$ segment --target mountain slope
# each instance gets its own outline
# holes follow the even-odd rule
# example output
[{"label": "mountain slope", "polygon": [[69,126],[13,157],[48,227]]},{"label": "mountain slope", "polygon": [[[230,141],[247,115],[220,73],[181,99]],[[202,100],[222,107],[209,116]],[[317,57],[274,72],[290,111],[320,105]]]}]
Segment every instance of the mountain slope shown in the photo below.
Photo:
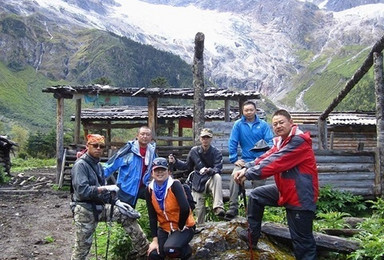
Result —
[{"label": "mountain slope", "polygon": [[50,95],[42,93],[41,89],[51,85],[64,84],[90,84],[95,80],[103,77],[109,79],[114,86],[149,86],[153,78],[164,77],[170,86],[177,87],[188,87],[192,84],[191,66],[178,57],[168,52],[162,52],[150,46],[141,44],[108,32],[71,25],[61,25],[39,13],[24,17],[2,12],[0,17],[0,60],[2,65],[0,79],[0,113],[4,116],[2,121],[15,120],[31,129],[47,129],[55,126],[55,102]]},{"label": "mountain slope", "polygon": [[[128,0],[109,0],[105,1],[89,0],[41,0],[27,1],[10,0],[0,3],[0,45],[0,59],[11,70],[17,72],[31,66],[38,72],[53,80],[65,80],[71,83],[88,83],[99,77],[108,77],[115,86],[148,86],[154,77],[165,77],[173,87],[183,86],[190,87],[192,83],[190,65],[193,57],[194,35],[201,30],[205,35],[205,67],[206,85],[215,85],[221,87],[257,90],[281,106],[287,106],[293,109],[322,110],[329,104],[363,61],[370,48],[384,33],[384,7],[383,0],[298,1],[290,0],[283,1],[277,0],[252,1],[228,0],[221,1],[207,0]],[[361,88],[369,93],[364,97],[372,98],[372,77],[368,75],[363,81]],[[353,102],[346,102],[345,108],[354,109]],[[370,100],[359,104],[374,103]],[[179,59],[169,53],[179,55]],[[155,48],[166,52],[158,52]]]}]

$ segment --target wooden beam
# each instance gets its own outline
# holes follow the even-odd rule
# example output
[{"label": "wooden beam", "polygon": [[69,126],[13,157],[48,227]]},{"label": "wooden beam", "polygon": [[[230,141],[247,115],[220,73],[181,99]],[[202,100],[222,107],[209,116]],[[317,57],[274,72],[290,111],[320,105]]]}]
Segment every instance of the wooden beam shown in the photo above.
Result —
[{"label": "wooden beam", "polygon": [[152,96],[148,96],[148,127],[151,129],[153,138],[156,138],[157,132],[156,134],[157,124],[157,98]]},{"label": "wooden beam", "polygon": [[372,48],[368,56],[361,67],[358,69],[352,77],[346,84],[344,88],[324,112],[320,115],[320,119],[322,120],[326,120],[326,119],[333,110],[344,98],[350,91],[359,81],[368,71],[372,66],[373,64],[373,53],[375,52],[379,53],[383,51],[384,47],[384,35]]},{"label": "wooden beam", "polygon": [[107,128],[114,129],[128,129],[137,128],[141,126],[146,123],[115,123],[117,124],[109,123],[111,124],[101,123],[83,122],[83,128],[88,130],[91,129],[109,129]]},{"label": "wooden beam", "polygon": [[[316,242],[317,250],[321,250],[337,252],[342,253],[350,253],[355,251],[360,248],[360,243],[356,241],[352,241],[346,238],[342,238],[340,237],[323,234],[318,232],[314,232],[314,237]],[[262,226],[261,231],[267,235],[270,236],[287,241],[291,241],[291,237],[288,228],[279,224],[271,223],[264,223]]]},{"label": "wooden beam", "polygon": [[231,118],[230,120],[230,102],[229,100],[225,100],[225,108],[224,121],[226,122],[230,122]]},{"label": "wooden beam", "polygon": [[57,101],[57,112],[56,133],[56,156],[57,160],[56,167],[56,182],[58,185],[59,181],[61,172],[62,161],[62,157],[64,150],[63,141],[64,129],[63,131],[64,113],[64,98],[58,98]]},{"label": "wooden beam", "polygon": [[204,94],[205,90],[204,81],[204,61],[203,56],[205,35],[199,31],[195,36],[195,50],[193,62],[193,75],[194,97],[194,104],[193,127],[193,132],[194,136],[193,137],[195,145],[199,142],[199,134],[201,130],[204,126],[205,120],[204,114],[205,106],[205,98]]},{"label": "wooden beam", "polygon": [[376,105],[376,121],[377,143],[377,159],[378,159],[376,167],[375,176],[375,195],[380,195],[383,189],[382,174],[384,171],[384,121],[383,116],[384,102],[383,69],[383,57],[382,52],[375,52],[373,56],[374,62],[374,75],[375,83]]},{"label": "wooden beam", "polygon": [[80,143],[80,136],[81,118],[81,105],[82,101],[81,98],[77,98],[79,99],[76,99],[76,103],[75,120],[74,138],[74,143]]},{"label": "wooden beam", "polygon": [[328,150],[327,143],[328,143],[327,136],[327,121],[322,119],[319,116],[318,123],[318,141],[319,149],[322,150]]}]

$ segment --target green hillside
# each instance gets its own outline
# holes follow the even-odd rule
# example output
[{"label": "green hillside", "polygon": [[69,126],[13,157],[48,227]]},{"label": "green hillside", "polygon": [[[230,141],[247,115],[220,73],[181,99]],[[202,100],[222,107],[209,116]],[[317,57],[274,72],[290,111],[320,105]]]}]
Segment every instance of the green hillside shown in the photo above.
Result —
[{"label": "green hillside", "polygon": [[45,87],[51,85],[56,85],[63,82],[54,82],[49,80],[38,72],[37,74],[33,68],[28,67],[24,70],[16,72],[11,71],[2,63],[0,63],[0,112],[2,116],[1,121],[2,121],[6,131],[9,131],[11,126],[17,124],[27,129],[34,131],[38,130],[43,131],[53,128],[55,126],[56,118],[56,101],[51,95],[43,94],[41,90]]},{"label": "green hillside", "polygon": [[[309,66],[293,80],[293,85],[296,86],[287,96],[283,101],[286,105],[294,106],[297,99],[301,92],[305,90],[304,101],[307,107],[311,111],[322,111],[328,107],[354,74],[361,66],[369,53],[370,49],[364,49],[360,46],[348,46],[338,51],[338,55],[330,53],[321,56],[312,61],[313,55],[309,52],[303,52],[299,54],[303,63],[308,62]],[[355,110],[363,110],[365,111],[374,110],[375,106],[375,97],[374,90],[373,73],[371,69],[346,97],[336,109],[340,111]]]},{"label": "green hillside", "polygon": [[[74,85],[91,84],[102,78],[107,79],[113,87],[146,87],[151,86],[152,79],[163,78],[169,87],[192,87],[192,75],[191,66],[178,57],[167,52],[160,51],[148,45],[144,45],[108,32],[75,27],[73,26],[69,28],[45,19],[38,14],[27,17],[21,17],[0,12],[0,42],[2,46],[0,53],[0,125],[6,133],[15,124],[20,125],[32,132],[39,131],[46,132],[55,127],[56,111],[56,101],[51,94],[42,93],[42,89],[50,86],[64,84]],[[68,123],[73,112],[70,104],[66,105],[66,110],[65,121],[68,127],[73,127]]]}]

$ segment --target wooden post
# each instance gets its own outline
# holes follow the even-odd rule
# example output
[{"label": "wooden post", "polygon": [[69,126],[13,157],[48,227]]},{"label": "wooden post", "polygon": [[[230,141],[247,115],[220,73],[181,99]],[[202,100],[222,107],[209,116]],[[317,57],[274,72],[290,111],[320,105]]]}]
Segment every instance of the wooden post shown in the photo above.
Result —
[{"label": "wooden post", "polygon": [[193,134],[194,134],[193,138],[195,145],[199,142],[199,134],[201,130],[204,126],[205,121],[204,110],[205,112],[204,79],[204,62],[203,58],[204,44],[205,37],[203,33],[198,32],[195,37],[195,50],[193,64],[193,75],[194,97],[194,104],[193,127]]},{"label": "wooden post", "polygon": [[157,127],[157,98],[156,98],[152,96],[148,96],[148,127],[151,129],[153,138],[156,139],[157,135],[156,131]]},{"label": "wooden post", "polygon": [[374,62],[374,77],[375,83],[376,105],[376,117],[377,123],[376,121],[377,143],[377,155],[376,157],[378,161],[376,163],[377,165],[375,175],[375,195],[381,195],[383,188],[383,181],[382,183],[384,168],[384,121],[383,116],[384,102],[383,69],[383,57],[382,52],[375,52],[373,56]]},{"label": "wooden post", "polygon": [[327,124],[326,119],[323,119],[319,118],[318,121],[318,134],[319,150],[328,150],[327,142]]},{"label": "wooden post", "polygon": [[75,121],[75,127],[74,138],[74,142],[75,144],[79,144],[80,142],[80,135],[81,117],[81,98],[77,99],[76,100],[76,104]]},{"label": "wooden post", "polygon": [[57,100],[57,120],[56,125],[57,123],[56,130],[56,156],[57,160],[56,169],[56,181],[57,185],[59,183],[61,171],[63,160],[62,158],[64,150],[63,141],[64,130],[63,126],[64,110],[64,98],[60,97]]},{"label": "wooden post", "polygon": [[243,114],[242,108],[243,110],[243,106],[246,100],[242,98],[240,98],[239,101],[239,115],[242,116],[243,115],[242,112]]},{"label": "wooden post", "polygon": [[224,121],[226,122],[230,122],[231,118],[230,117],[230,100],[225,100],[225,110]]}]

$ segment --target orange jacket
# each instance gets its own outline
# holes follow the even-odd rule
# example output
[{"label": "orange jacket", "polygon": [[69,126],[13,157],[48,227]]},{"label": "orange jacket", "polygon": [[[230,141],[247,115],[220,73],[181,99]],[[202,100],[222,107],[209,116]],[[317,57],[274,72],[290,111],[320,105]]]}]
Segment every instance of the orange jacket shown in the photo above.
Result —
[{"label": "orange jacket", "polygon": [[[169,232],[179,230],[179,226],[180,208],[178,201],[175,195],[172,191],[171,186],[178,182],[182,186],[180,182],[169,177],[168,181],[167,190],[165,195],[164,206],[164,210],[161,209],[156,199],[155,195],[153,191],[153,181],[150,183],[149,188],[151,195],[151,201],[157,215],[157,220],[161,228],[165,231]],[[186,221],[185,226],[189,228],[193,227],[195,224],[195,222],[192,211],[189,208],[189,215]],[[188,202],[185,196],[185,203],[189,204]]]}]

